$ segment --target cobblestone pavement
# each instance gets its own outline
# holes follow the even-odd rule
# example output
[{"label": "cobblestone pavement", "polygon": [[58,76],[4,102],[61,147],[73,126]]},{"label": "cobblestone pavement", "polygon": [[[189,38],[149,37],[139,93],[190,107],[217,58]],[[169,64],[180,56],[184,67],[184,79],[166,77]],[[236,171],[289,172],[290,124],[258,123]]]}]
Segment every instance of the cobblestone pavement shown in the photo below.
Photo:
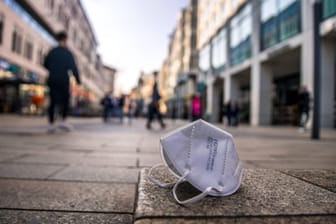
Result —
[{"label": "cobblestone pavement", "polygon": [[[168,121],[166,130],[161,130],[158,124],[154,124],[151,131],[145,129],[145,119],[133,120],[130,125],[126,119],[122,125],[116,119],[108,124],[103,124],[100,118],[70,118],[70,123],[74,125],[74,130],[70,132],[59,132],[52,134],[47,134],[46,118],[37,117],[26,117],[4,115],[0,117],[0,223],[132,223],[135,204],[139,170],[144,167],[148,167],[161,162],[159,151],[159,138],[166,133],[186,123],[185,121]],[[255,127],[241,126],[237,128],[227,128],[222,125],[217,125],[233,134],[239,154],[246,168],[297,169],[329,169],[336,168],[336,130],[321,130],[321,140],[317,141],[310,140],[309,133],[301,134],[293,127]]]}]

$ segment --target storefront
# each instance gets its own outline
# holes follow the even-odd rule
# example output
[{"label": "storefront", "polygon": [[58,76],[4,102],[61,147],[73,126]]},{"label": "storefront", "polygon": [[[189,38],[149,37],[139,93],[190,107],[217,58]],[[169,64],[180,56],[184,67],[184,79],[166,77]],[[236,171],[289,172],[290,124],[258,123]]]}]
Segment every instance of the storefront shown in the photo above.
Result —
[{"label": "storefront", "polygon": [[47,89],[44,85],[45,81],[44,78],[36,73],[25,69],[16,64],[10,62],[5,59],[0,58],[0,113],[11,113],[34,114],[43,114],[45,111],[45,98]]}]

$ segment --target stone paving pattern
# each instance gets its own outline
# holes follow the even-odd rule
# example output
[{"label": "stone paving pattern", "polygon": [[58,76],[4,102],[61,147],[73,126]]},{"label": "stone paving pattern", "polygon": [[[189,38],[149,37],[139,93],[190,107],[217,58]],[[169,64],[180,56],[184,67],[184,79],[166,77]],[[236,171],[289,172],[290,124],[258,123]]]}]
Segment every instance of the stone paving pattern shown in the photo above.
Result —
[{"label": "stone paving pattern", "polygon": [[[159,138],[166,133],[187,123],[179,120],[174,122],[167,120],[167,128],[161,131],[157,122],[151,131],[145,129],[145,120],[141,119],[135,120],[128,126],[126,119],[123,125],[116,120],[108,124],[103,124],[100,118],[70,118],[70,123],[74,125],[74,130],[70,132],[58,132],[54,134],[46,134],[46,118],[0,115],[0,223],[133,223],[134,217],[139,170],[161,162],[159,151]],[[323,179],[317,174],[313,179],[308,170],[323,169],[335,170],[336,156],[336,130],[322,130],[320,142],[310,140],[309,133],[301,134],[293,127],[268,127],[258,128],[243,126],[236,128],[228,128],[222,125],[217,125],[233,134],[238,151],[245,168],[250,169],[265,168],[278,169],[277,173],[281,177],[289,175],[293,178],[293,185],[298,180],[304,181],[308,178],[309,182],[315,187],[323,186],[324,192],[335,192],[335,173],[328,172],[329,177]],[[324,224],[335,217],[314,215],[310,220],[323,220]],[[200,216],[199,223],[216,223],[215,219],[208,219]],[[195,222],[182,217],[173,223],[191,223]],[[251,222],[262,223],[267,221],[258,217],[251,217]],[[172,223],[171,219],[165,222],[150,219],[151,223]],[[309,188],[311,193],[317,194],[313,188]],[[228,222],[234,223],[234,218],[229,218]],[[267,212],[272,211],[272,207],[267,207]],[[262,189],[255,188],[260,194]],[[250,175],[259,175],[251,171]],[[289,218],[295,221],[295,216]],[[322,206],[324,201],[319,201]],[[243,189],[249,192],[248,188]]]},{"label": "stone paving pattern", "polygon": [[[319,216],[320,221],[332,219],[336,221],[336,193],[330,191],[275,170],[267,169],[245,169],[241,186],[239,190],[233,195],[225,197],[206,197],[201,201],[192,205],[184,206],[178,205],[175,201],[172,194],[171,189],[160,188],[151,182],[148,178],[148,169],[142,169],[138,192],[138,200],[135,215],[136,223],[152,223],[151,219],[156,220],[154,223],[166,223],[166,219],[172,219],[171,223],[179,223],[179,219],[183,218],[191,220],[206,219],[209,221],[211,218],[219,220],[224,219],[218,223],[234,218],[240,223],[239,217],[245,219],[249,217],[264,217],[272,219],[276,222],[280,222],[277,218],[288,224],[290,218],[296,217],[299,223],[315,223],[315,221],[301,220],[298,218],[312,215]],[[162,181],[172,182],[176,178],[166,172],[165,168],[158,168],[154,173],[154,177]],[[177,194],[181,197],[189,198],[198,193],[197,190],[191,193],[192,186],[186,184],[179,186]]]}]

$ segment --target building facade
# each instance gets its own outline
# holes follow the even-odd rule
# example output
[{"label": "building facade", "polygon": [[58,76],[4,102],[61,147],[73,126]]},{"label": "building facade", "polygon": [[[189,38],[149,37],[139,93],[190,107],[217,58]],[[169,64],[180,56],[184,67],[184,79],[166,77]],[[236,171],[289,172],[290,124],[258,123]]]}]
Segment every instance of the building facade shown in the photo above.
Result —
[{"label": "building facade", "polygon": [[[104,94],[105,87],[103,66],[100,58],[97,53],[97,41],[91,25],[80,0],[0,0],[0,40],[1,80],[2,102],[1,110],[4,112],[23,112],[24,105],[28,103],[31,92],[36,92],[42,97],[46,97],[48,89],[44,86],[47,72],[42,65],[45,55],[52,47],[56,45],[55,34],[63,30],[68,33],[68,47],[73,53],[78,66],[82,82],[82,86],[77,86],[72,78],[71,80],[72,106],[76,105],[78,99],[84,99],[88,107],[97,108],[99,100]],[[21,102],[13,102],[14,95]]]},{"label": "building facade", "polygon": [[115,81],[116,77],[117,69],[110,66],[104,65],[102,69],[103,71],[104,78],[102,79],[104,83],[102,86],[104,86],[104,91],[112,91],[110,92],[114,93],[115,88]]},{"label": "building facade", "polygon": [[[200,0],[198,10],[198,37],[197,47],[200,53],[198,85],[203,87],[202,92],[207,100],[206,115],[209,120],[216,122],[222,121],[223,105],[229,101],[239,102],[240,110],[240,121],[254,125],[268,125],[272,124],[293,125],[297,124],[298,118],[297,98],[300,86],[306,85],[313,99],[313,55],[313,8],[312,1],[286,0]],[[320,26],[321,56],[321,123],[323,127],[335,127],[336,45],[336,2],[331,0],[322,0],[322,20]]]},{"label": "building facade", "polygon": [[171,114],[173,110],[176,111],[176,116],[180,118],[186,118],[190,117],[190,101],[193,94],[195,94],[195,79],[198,68],[198,52],[196,47],[197,39],[197,0],[190,0],[188,6],[180,11],[175,29],[171,35],[171,41],[170,41],[168,57],[166,61],[166,87],[165,87],[167,94],[167,103],[168,113]]}]

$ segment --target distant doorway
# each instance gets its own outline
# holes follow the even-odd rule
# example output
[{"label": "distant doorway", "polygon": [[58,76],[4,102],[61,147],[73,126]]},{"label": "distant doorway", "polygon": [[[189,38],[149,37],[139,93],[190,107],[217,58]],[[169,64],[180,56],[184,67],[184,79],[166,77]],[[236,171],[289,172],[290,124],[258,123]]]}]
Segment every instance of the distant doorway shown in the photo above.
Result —
[{"label": "distant doorway", "polygon": [[275,93],[272,104],[273,104],[272,120],[272,124],[277,125],[297,125],[298,119],[298,109],[297,105],[298,97],[298,91],[300,87],[300,74],[298,73],[293,74],[277,78],[276,77],[273,81],[275,88]]}]

